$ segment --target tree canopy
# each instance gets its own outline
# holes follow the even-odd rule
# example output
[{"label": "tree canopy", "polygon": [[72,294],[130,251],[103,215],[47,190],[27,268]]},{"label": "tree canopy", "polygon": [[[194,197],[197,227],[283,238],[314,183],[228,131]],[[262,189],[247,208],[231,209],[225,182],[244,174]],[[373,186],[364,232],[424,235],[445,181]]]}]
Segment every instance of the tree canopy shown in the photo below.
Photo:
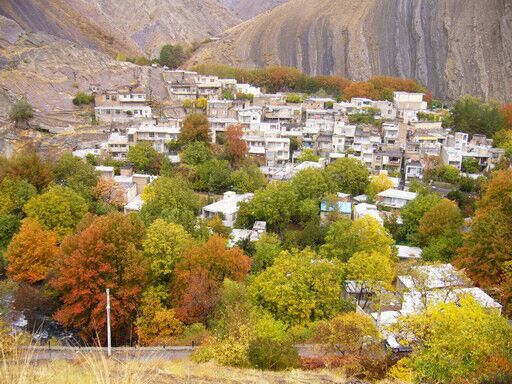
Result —
[{"label": "tree canopy", "polygon": [[351,158],[341,158],[330,164],[326,169],[327,178],[333,182],[334,188],[336,188],[336,192],[341,192],[353,195],[358,195],[366,192],[369,182],[369,173],[366,167],[359,160]]}]

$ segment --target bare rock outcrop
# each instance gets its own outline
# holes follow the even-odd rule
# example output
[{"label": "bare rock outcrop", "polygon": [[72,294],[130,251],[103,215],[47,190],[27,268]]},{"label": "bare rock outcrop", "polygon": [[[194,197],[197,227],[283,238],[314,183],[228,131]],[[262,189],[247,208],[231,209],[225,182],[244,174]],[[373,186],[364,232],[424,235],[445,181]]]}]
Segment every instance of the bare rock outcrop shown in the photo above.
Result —
[{"label": "bare rock outcrop", "polygon": [[189,63],[216,62],[247,67],[260,67],[268,65],[284,65],[297,67],[310,74],[339,74],[355,80],[363,80],[375,75],[388,75],[414,78],[430,88],[436,97],[453,99],[467,93],[487,98],[496,98],[503,101],[512,99],[512,2],[507,0],[372,0],[292,0],[283,5],[239,25],[225,32],[219,41],[208,44],[198,51]]}]

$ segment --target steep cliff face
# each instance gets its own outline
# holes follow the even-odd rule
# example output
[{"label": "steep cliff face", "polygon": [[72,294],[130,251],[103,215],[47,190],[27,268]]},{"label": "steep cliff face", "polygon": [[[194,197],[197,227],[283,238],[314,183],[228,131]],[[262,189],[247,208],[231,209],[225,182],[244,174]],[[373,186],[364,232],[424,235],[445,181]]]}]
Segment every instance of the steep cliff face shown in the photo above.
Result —
[{"label": "steep cliff face", "polygon": [[223,0],[219,0],[222,5],[229,10],[238,17],[243,20],[247,20],[256,16],[264,12],[272,9],[288,1],[288,0]]},{"label": "steep cliff face", "polygon": [[27,31],[43,32],[64,39],[69,40],[87,48],[97,49],[112,55],[122,52],[132,55],[156,54],[163,44],[171,42],[192,43],[218,34],[228,28],[237,24],[239,20],[215,0],[41,0],[1,0],[0,5],[0,14],[12,19]]},{"label": "steep cliff face", "polygon": [[415,78],[430,88],[437,97],[452,99],[466,93],[503,100],[512,99],[512,3],[508,0],[435,0],[315,0],[293,0],[285,4],[225,32],[220,40],[204,47],[191,59],[191,64],[201,62],[218,62],[248,67],[259,67],[269,65],[284,65],[297,67],[310,74],[340,74],[355,80],[363,80],[373,75],[381,74]]}]

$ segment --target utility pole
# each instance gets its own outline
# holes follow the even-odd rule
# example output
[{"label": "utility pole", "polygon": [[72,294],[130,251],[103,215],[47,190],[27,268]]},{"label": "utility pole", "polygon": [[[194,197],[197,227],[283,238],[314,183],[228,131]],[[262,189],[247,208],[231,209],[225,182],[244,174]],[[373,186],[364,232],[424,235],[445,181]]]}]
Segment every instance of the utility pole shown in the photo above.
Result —
[{"label": "utility pole", "polygon": [[107,321],[107,353],[110,358],[111,355],[111,334],[110,313],[110,297],[109,290],[107,287],[106,292],[106,301]]}]

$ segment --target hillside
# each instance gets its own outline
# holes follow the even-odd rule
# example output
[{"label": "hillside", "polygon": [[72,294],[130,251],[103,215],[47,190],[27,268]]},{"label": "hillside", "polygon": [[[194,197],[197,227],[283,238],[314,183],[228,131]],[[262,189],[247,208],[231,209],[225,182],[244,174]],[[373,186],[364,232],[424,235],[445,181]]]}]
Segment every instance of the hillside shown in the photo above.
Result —
[{"label": "hillside", "polygon": [[272,9],[284,3],[289,0],[261,0],[257,1],[249,0],[220,0],[220,3],[238,17],[243,20],[247,20],[252,18],[262,13]]},{"label": "hillside", "polygon": [[293,0],[225,32],[220,41],[208,44],[196,53],[190,63],[217,62],[246,67],[260,67],[270,65],[283,65],[297,67],[310,74],[340,74],[355,80],[363,80],[378,74],[407,77],[413,77],[431,89],[436,97],[452,99],[467,93],[486,98],[497,98],[503,101],[512,97],[512,2],[505,0],[487,0],[484,9],[480,0],[449,0],[445,1],[425,0],[318,0],[313,3],[308,0]]},{"label": "hillside", "polygon": [[27,31],[43,32],[64,39],[72,41],[84,47],[97,49],[112,55],[122,52],[132,55],[149,55],[156,54],[163,44],[170,42],[191,43],[216,35],[240,21],[215,0],[188,1],[184,0],[93,0],[2,0],[0,4],[0,14],[12,19]]}]

